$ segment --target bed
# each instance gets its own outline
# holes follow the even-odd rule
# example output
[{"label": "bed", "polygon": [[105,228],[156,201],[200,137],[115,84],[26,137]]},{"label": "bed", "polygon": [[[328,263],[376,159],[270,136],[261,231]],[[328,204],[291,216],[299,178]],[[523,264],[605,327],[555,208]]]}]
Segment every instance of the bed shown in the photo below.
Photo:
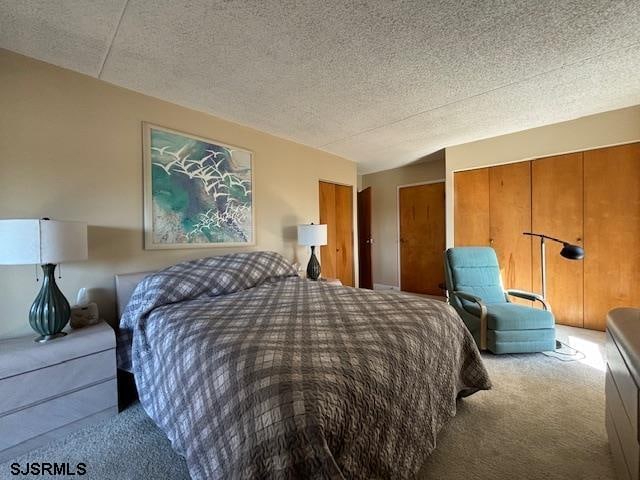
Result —
[{"label": "bed", "polygon": [[330,479],[413,478],[435,445],[438,431],[455,412],[457,399],[492,386],[473,339],[453,309],[443,302],[395,293],[382,293],[301,279],[288,261],[274,252],[250,252],[206,258],[179,264],[155,273],[118,277],[118,299],[123,308],[118,339],[118,366],[134,373],[142,407],[169,438],[174,449],[185,457],[193,479],[241,478],[287,478]]}]

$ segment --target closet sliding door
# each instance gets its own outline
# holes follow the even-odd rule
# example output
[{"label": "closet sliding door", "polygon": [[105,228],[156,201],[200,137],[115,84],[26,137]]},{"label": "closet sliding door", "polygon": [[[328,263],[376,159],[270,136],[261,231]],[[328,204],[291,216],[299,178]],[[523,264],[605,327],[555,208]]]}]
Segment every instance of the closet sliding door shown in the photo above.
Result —
[{"label": "closet sliding door", "polygon": [[489,180],[489,167],[480,169],[458,172],[454,173],[454,246],[488,246],[490,241],[490,203]]},{"label": "closet sliding door", "polygon": [[353,239],[353,194],[352,187],[328,182],[319,181],[320,224],[327,224],[328,245],[320,247],[321,275],[325,278],[335,278],[340,279],[343,285],[354,286],[354,262]]},{"label": "closet sliding door", "polygon": [[584,298],[584,328],[605,330],[607,312],[615,307],[640,305],[640,144],[636,143],[584,152],[585,223]]},{"label": "closet sliding door", "polygon": [[[579,152],[536,160],[532,161],[532,232],[540,233],[567,241],[579,245],[583,245],[584,232],[583,225],[583,154]],[[559,255],[563,245],[547,240],[546,245],[547,287],[547,299],[552,307],[557,323],[579,327],[583,327],[583,284],[584,262],[565,259]],[[534,237],[532,249],[532,268],[533,290],[541,293],[540,240]]]},{"label": "closet sliding door", "polygon": [[[530,290],[532,285],[531,258],[531,239],[521,233],[531,230],[531,178],[530,161],[454,173],[454,246],[492,246],[496,252],[500,265],[503,287]],[[529,301],[513,298],[512,301],[531,305]]]},{"label": "closet sliding door", "polygon": [[[495,249],[500,266],[504,289],[518,289],[530,291],[532,286],[531,257],[531,237],[522,234],[531,230],[531,167],[530,162],[521,162],[489,168],[490,222],[490,245]],[[512,298],[512,301],[531,305],[529,301]]]}]

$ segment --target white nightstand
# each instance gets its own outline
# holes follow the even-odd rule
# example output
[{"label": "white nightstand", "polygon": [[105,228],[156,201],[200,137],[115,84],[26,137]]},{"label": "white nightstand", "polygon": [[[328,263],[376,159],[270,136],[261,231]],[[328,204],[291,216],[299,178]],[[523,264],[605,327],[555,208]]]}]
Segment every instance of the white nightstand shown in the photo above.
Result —
[{"label": "white nightstand", "polygon": [[69,335],[43,344],[33,342],[35,334],[19,338],[0,341],[0,463],[8,460],[48,442],[58,439],[81,427],[117,413],[117,398],[115,336],[113,329],[106,322],[76,330],[64,329]]}]

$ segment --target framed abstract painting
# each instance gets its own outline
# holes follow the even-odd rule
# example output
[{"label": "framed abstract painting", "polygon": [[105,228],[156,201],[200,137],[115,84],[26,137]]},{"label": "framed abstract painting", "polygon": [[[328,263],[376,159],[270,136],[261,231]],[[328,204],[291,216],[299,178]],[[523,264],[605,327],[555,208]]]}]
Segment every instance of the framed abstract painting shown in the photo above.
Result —
[{"label": "framed abstract painting", "polygon": [[247,246],[255,244],[255,224],[254,220],[252,152],[244,149],[143,122],[145,249],[203,248],[221,246]]}]

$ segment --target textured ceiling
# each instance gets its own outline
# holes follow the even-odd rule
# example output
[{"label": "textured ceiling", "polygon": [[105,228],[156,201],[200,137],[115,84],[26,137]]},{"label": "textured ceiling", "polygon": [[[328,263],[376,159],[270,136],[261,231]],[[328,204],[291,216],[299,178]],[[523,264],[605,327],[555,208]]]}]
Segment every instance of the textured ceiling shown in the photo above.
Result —
[{"label": "textured ceiling", "polygon": [[312,0],[200,1],[99,0],[0,0],[0,47],[85,73],[115,84],[206,112],[356,160],[362,173],[396,167],[448,146],[640,103],[640,1],[596,0],[374,1]]}]

